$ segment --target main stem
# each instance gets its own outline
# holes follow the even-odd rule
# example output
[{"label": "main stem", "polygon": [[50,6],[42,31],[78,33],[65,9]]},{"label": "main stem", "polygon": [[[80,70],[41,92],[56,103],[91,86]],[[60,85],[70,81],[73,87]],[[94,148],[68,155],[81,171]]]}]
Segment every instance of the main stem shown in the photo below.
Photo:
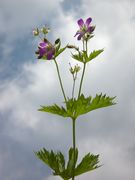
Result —
[{"label": "main stem", "polygon": [[60,74],[58,65],[56,60],[54,58],[54,60],[56,67],[57,71],[60,84],[61,88],[65,101],[66,102],[67,101],[66,97],[63,86]]},{"label": "main stem", "polygon": [[74,119],[72,119],[72,127],[73,141],[73,147],[74,157],[74,161],[73,174],[72,180],[76,179],[75,178],[74,172],[75,168],[75,158],[76,154],[75,156],[76,143],[76,138],[75,134],[76,136],[75,129],[75,124],[76,120]]}]

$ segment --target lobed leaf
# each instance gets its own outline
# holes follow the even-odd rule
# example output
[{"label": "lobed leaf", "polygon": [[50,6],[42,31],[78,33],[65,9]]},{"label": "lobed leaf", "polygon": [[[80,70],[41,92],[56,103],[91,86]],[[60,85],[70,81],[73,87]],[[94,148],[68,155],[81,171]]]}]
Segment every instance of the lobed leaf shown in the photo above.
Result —
[{"label": "lobed leaf", "polygon": [[98,49],[100,50],[95,50],[92,52],[90,54],[87,60],[87,62],[92,61],[90,60],[94,59],[105,50],[103,49]]},{"label": "lobed leaf", "polygon": [[68,117],[66,109],[63,107],[59,107],[59,106],[55,104],[51,106],[41,106],[41,108],[37,110],[44,112],[46,112],[59,115],[64,117]]},{"label": "lobed leaf", "polygon": [[74,173],[74,176],[77,176],[100,167],[99,165],[98,167],[99,159],[98,161],[99,155],[95,155],[88,153],[76,167],[76,165],[78,157],[78,150],[76,147],[75,154],[75,163],[74,160],[74,152],[73,148],[70,148],[69,151],[69,158],[66,166],[64,155],[60,152],[55,152],[51,150],[50,152],[44,148],[37,152],[35,152],[35,155],[48,166],[53,170],[53,175],[62,177],[62,179],[67,180],[71,179],[73,176]]},{"label": "lobed leaf", "polygon": [[102,108],[114,105],[117,104],[113,101],[115,98],[116,97],[111,97],[104,95],[101,94],[97,95],[93,98],[91,96],[87,97],[86,97],[82,94],[78,99],[74,99],[72,98],[67,100],[66,105],[66,107],[61,106],[61,107],[55,104],[51,106],[41,106],[41,109],[40,107],[39,111],[46,112],[59,115],[59,116],[66,117],[72,117],[70,118],[75,119],[79,116],[87,113],[96,109]]},{"label": "lobed leaf", "polygon": [[94,155],[89,153],[86,155],[85,156],[76,168],[75,171],[75,176],[77,176],[87,172],[91,171],[100,167],[98,164],[99,162],[99,155]]}]

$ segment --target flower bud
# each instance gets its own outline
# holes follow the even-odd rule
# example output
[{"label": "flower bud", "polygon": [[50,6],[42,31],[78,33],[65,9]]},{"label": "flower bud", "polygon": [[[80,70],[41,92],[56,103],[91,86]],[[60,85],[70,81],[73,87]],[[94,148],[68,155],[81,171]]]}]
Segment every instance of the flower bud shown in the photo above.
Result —
[{"label": "flower bud", "polygon": [[79,66],[77,65],[79,64],[75,65],[74,69],[77,74],[80,70],[82,68]]},{"label": "flower bud", "polygon": [[39,34],[39,29],[37,28],[33,30],[33,34],[34,36],[38,36]]},{"label": "flower bud", "polygon": [[44,26],[45,27],[41,28],[41,32],[46,35],[47,34],[49,34],[47,33],[51,30],[50,29]]},{"label": "flower bud", "polygon": [[67,48],[72,49],[74,49],[78,51],[79,49],[79,48],[73,45],[67,45]]}]

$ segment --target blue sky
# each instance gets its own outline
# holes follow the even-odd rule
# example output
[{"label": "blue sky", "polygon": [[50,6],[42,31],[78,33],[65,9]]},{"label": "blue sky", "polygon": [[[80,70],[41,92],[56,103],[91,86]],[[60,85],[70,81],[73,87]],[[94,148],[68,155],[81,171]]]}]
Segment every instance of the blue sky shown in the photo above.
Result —
[{"label": "blue sky", "polygon": [[[25,0],[21,1],[17,0],[1,0],[0,3],[0,98],[0,179],[5,180],[57,180],[60,178],[51,176],[51,170],[36,158],[33,153],[33,150],[38,150],[43,147],[50,149],[60,150],[67,154],[67,150],[71,145],[71,121],[36,111],[40,105],[48,105],[54,103],[61,103],[62,97],[54,63],[38,61],[34,54],[38,41],[32,35],[33,28],[40,27],[45,24],[52,28],[48,38],[53,42],[60,36],[63,46],[68,43],[80,45],[82,44],[73,37],[78,27],[76,21],[81,17],[85,19],[90,16],[93,18],[93,22],[96,26],[95,35],[89,45],[90,50],[96,49],[105,48],[104,53],[89,65],[86,71],[86,77],[83,87],[83,92],[87,95],[94,95],[101,92],[106,93],[111,96],[117,96],[118,103],[115,107],[111,107],[99,110],[83,116],[77,121],[77,144],[80,150],[80,157],[89,152],[100,154],[101,163],[105,165],[97,170],[77,178],[79,180],[86,180],[90,179],[99,180],[103,179],[116,180],[134,180],[135,174],[134,170],[135,162],[135,122],[134,118],[135,100],[134,87],[135,89],[135,57],[134,53],[135,41],[135,36],[134,32],[135,26],[135,4],[134,0],[101,0],[77,0],[72,1],[64,0],[48,0]],[[73,64],[76,62],[70,59],[70,50],[61,55],[58,61],[60,66],[62,77],[68,96],[71,94],[69,86],[71,79],[67,69],[69,61]],[[79,84],[79,77],[77,81]]]}]

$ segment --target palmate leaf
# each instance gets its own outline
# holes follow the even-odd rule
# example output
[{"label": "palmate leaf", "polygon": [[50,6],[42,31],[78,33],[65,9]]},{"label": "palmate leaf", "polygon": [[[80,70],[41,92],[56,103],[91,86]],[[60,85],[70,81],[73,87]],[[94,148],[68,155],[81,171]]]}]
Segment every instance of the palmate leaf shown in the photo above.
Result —
[{"label": "palmate leaf", "polygon": [[[78,165],[76,165],[78,158],[78,150],[76,147],[75,154],[75,164],[74,161],[74,152],[73,148],[70,148],[69,151],[69,158],[67,163],[65,163],[65,159],[63,154],[60,152],[55,152],[51,150],[50,152],[44,148],[37,152],[35,152],[35,155],[48,166],[53,170],[53,175],[58,176],[60,176],[62,179],[67,180],[71,179],[73,176],[74,173],[74,176],[77,176],[100,167],[99,165],[98,167],[99,159],[98,161],[99,155],[95,155],[88,153],[82,160]],[[74,168],[75,166],[75,170]]]},{"label": "palmate leaf", "polygon": [[51,106],[41,106],[41,108],[37,110],[44,112],[46,112],[59,115],[59,116],[68,117],[66,110],[64,107],[59,107],[59,106],[55,104]]},{"label": "palmate leaf", "polygon": [[79,52],[76,54],[72,54],[72,58],[83,63],[86,63],[92,60],[93,59],[94,59],[100,54],[104,51],[104,49],[100,49],[98,50],[94,50],[94,51],[89,54],[91,55],[88,55],[86,51]]},{"label": "palmate leaf", "polygon": [[47,151],[44,147],[43,149],[37,152],[35,152],[35,155],[42,161],[47,165],[53,170],[53,174],[56,175],[57,175],[61,176],[62,174],[65,170],[65,160],[64,155],[60,152],[56,152],[56,153],[51,150],[51,152]]},{"label": "palmate leaf", "polygon": [[75,169],[75,176],[77,176],[87,172],[91,171],[100,167],[98,164],[99,162],[99,155],[94,155],[89,153],[86,155],[85,156]]},{"label": "palmate leaf", "polygon": [[67,100],[66,105],[66,107],[61,106],[61,107],[55,104],[52,106],[41,106],[41,109],[40,107],[39,111],[46,112],[59,115],[65,117],[72,117],[70,118],[75,119],[79,116],[85,114],[89,112],[97,109],[106,107],[111,106],[117,104],[113,101],[115,97],[110,97],[105,95],[99,94],[101,95],[96,95],[93,99],[91,96],[87,97],[86,97],[82,94],[78,99],[74,99],[72,98]]},{"label": "palmate leaf", "polygon": [[110,106],[115,104],[117,104],[113,102],[113,101],[115,97],[108,97],[105,95],[99,94],[101,95],[95,95],[97,96],[93,98],[90,96],[85,98],[83,94],[76,100],[77,99],[68,99],[67,104],[66,102],[67,112],[68,116],[75,119],[79,116],[87,113],[91,111],[96,109],[105,107]]}]

